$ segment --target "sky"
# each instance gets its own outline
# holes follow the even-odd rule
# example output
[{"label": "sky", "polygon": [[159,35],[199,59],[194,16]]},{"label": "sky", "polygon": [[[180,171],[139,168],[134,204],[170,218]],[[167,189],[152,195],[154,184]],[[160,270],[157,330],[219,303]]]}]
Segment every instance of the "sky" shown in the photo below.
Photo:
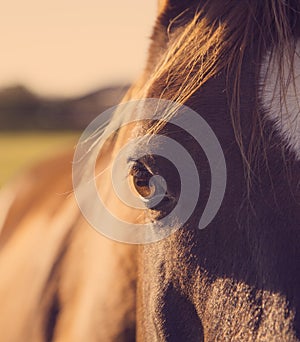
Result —
[{"label": "sky", "polygon": [[144,65],[156,12],[156,0],[112,0],[108,1],[98,0],[12,0],[2,1],[0,13],[0,88],[17,84],[23,84],[39,94],[51,96],[75,96],[105,86],[129,82],[135,79],[141,71]]}]

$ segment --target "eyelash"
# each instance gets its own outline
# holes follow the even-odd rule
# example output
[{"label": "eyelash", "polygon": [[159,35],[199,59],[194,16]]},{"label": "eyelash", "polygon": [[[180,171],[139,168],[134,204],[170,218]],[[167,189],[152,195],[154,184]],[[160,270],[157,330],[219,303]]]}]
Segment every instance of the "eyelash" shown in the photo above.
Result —
[{"label": "eyelash", "polygon": [[133,161],[133,163],[130,168],[129,175],[138,177],[149,176],[153,176],[153,174],[145,165],[138,161]]}]

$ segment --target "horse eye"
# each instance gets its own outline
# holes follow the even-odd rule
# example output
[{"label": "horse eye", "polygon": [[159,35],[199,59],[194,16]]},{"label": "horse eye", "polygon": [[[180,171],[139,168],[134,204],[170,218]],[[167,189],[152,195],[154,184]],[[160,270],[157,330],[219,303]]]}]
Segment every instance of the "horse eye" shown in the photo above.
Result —
[{"label": "horse eye", "polygon": [[174,185],[176,190],[180,188],[180,181],[178,184],[179,177],[174,169],[168,163],[164,158],[156,157],[156,159],[152,159],[148,161],[141,160],[131,160],[129,172],[129,183],[134,192],[138,195],[143,202],[146,208],[151,209],[152,213],[156,213],[158,218],[169,214],[173,209],[177,202],[178,193],[172,190]]},{"label": "horse eye", "polygon": [[132,182],[134,189],[138,194],[140,196],[145,200],[150,199],[155,195],[157,188],[155,183],[151,182],[150,181],[150,180],[153,176],[153,174],[146,168],[144,164],[138,161],[135,161],[132,167],[131,166],[130,174],[132,178]]}]

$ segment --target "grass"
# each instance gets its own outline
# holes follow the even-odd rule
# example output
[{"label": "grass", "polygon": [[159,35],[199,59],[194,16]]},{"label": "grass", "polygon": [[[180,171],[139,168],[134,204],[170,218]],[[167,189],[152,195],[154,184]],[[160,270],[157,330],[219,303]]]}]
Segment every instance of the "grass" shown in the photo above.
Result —
[{"label": "grass", "polygon": [[71,148],[75,146],[80,134],[77,132],[32,132],[0,132],[0,188],[10,179],[18,173],[41,160],[54,155],[58,152],[61,152],[65,149]]}]

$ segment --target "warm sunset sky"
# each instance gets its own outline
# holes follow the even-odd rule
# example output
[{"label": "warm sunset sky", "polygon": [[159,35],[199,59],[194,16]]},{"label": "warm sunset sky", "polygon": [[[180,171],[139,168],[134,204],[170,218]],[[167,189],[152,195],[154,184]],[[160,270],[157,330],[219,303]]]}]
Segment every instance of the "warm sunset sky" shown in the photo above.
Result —
[{"label": "warm sunset sky", "polygon": [[1,46],[0,69],[0,87],[11,84],[22,83],[27,85],[32,89],[42,94],[67,96],[80,94],[100,86],[129,81],[137,76],[143,65],[156,10],[157,0],[45,0],[11,0],[2,2],[0,13],[0,42]]}]

